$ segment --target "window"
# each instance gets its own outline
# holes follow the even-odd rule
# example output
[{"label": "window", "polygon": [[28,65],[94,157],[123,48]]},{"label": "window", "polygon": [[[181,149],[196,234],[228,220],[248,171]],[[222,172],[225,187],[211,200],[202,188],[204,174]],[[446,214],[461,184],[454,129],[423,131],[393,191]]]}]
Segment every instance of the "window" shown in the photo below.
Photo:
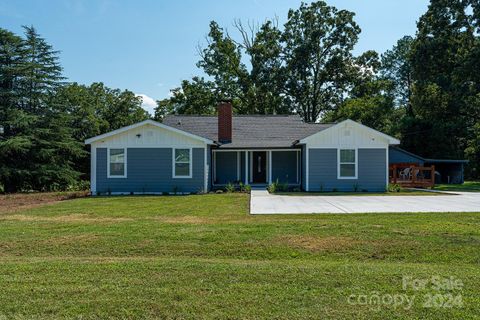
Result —
[{"label": "window", "polygon": [[108,175],[109,178],[126,178],[126,149],[122,148],[108,149],[108,164],[109,168]]},{"label": "window", "polygon": [[357,153],[356,149],[339,149],[338,156],[339,161],[338,168],[338,179],[357,179]]},{"label": "window", "polygon": [[191,172],[192,168],[191,163],[191,149],[174,149],[173,170],[173,178],[191,178]]}]

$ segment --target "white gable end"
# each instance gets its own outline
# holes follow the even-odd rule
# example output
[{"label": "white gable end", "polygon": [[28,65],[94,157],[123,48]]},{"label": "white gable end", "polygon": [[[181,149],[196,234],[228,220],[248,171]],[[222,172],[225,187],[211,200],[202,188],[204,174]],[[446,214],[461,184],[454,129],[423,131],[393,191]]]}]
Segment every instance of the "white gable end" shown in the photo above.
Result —
[{"label": "white gable end", "polygon": [[338,124],[301,140],[300,143],[304,143],[308,145],[309,148],[340,148],[344,147],[363,148],[386,148],[390,144],[399,144],[398,140],[375,130],[350,120],[346,120]]},{"label": "white gable end", "polygon": [[144,125],[130,129],[126,131],[92,142],[95,147],[126,147],[130,148],[135,147],[205,147],[205,142],[193,137],[187,136],[187,135],[154,125],[147,123]]}]

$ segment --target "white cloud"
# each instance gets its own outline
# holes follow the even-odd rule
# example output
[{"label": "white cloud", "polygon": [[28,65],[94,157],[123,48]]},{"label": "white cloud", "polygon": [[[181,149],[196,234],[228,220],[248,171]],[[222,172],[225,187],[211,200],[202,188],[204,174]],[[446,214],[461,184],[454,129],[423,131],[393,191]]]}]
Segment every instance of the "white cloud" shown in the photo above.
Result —
[{"label": "white cloud", "polygon": [[141,97],[142,99],[142,108],[144,109],[152,115],[154,115],[154,110],[157,105],[155,100],[145,94],[136,94],[137,97]]}]

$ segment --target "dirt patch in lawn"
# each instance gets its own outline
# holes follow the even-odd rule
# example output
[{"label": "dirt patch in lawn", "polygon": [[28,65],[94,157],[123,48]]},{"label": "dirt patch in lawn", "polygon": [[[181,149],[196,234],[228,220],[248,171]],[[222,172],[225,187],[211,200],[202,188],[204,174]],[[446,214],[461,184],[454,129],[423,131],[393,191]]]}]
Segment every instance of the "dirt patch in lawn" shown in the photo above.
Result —
[{"label": "dirt patch in lawn", "polygon": [[78,223],[76,222],[85,223],[113,222],[133,221],[134,219],[130,218],[114,217],[94,217],[84,214],[76,214],[57,216],[48,216],[32,215],[15,214],[11,215],[0,216],[0,220],[30,221],[43,222],[41,221],[50,222],[69,222]]},{"label": "dirt patch in lawn", "polygon": [[278,242],[297,248],[304,249],[314,252],[321,251],[328,251],[332,250],[336,251],[349,248],[358,244],[362,242],[353,238],[345,237],[337,237],[333,236],[327,237],[321,237],[298,235],[289,235],[287,236],[283,236],[277,239]]},{"label": "dirt patch in lawn", "polygon": [[0,195],[0,213],[8,213],[44,205],[57,202],[76,198],[85,197],[88,195],[88,191],[81,191],[77,192],[64,192],[34,193],[20,193],[14,194]]}]

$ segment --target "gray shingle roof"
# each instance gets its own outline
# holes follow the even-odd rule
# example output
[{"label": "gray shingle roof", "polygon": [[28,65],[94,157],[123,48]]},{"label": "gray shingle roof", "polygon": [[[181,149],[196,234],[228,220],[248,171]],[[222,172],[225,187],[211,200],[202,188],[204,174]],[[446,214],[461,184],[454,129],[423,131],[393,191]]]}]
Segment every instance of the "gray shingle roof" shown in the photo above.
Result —
[{"label": "gray shingle roof", "polygon": [[[272,148],[291,147],[295,141],[301,139],[328,128],[335,124],[308,124],[303,122],[300,116],[294,115],[233,115],[232,142],[221,145],[221,148]],[[215,141],[218,141],[217,116],[211,116],[173,115],[168,115],[163,119],[163,124]]]}]

